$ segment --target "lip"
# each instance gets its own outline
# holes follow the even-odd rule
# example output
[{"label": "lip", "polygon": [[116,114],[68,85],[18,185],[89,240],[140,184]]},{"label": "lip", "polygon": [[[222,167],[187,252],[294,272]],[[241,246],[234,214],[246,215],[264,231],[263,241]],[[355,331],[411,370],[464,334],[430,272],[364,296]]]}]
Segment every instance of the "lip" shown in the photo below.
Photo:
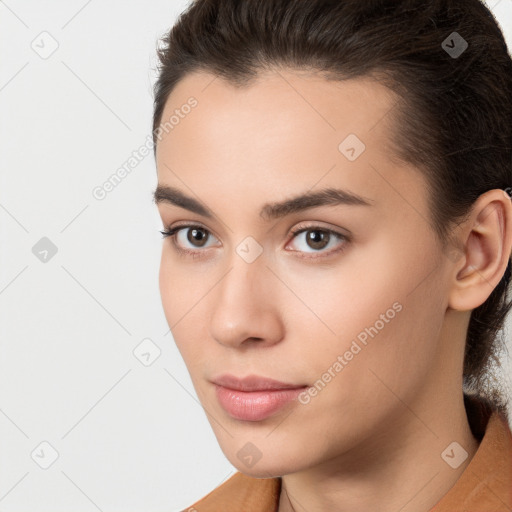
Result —
[{"label": "lip", "polygon": [[295,384],[287,383],[256,375],[251,375],[241,378],[239,378],[229,374],[225,374],[211,380],[212,382],[220,386],[234,390],[250,392],[255,391],[277,390],[288,389],[296,389],[305,387],[305,384]]},{"label": "lip", "polygon": [[254,375],[243,378],[238,378],[231,375],[224,375],[213,380],[217,397],[220,404],[229,415],[235,419],[247,421],[261,421],[276,413],[295,399],[308,386],[286,383],[267,378]]}]

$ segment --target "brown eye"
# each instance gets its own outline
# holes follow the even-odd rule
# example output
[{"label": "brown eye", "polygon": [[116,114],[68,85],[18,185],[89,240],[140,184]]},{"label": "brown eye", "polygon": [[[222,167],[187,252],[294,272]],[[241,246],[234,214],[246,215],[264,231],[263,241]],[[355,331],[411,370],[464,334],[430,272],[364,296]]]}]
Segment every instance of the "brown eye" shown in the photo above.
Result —
[{"label": "brown eye", "polygon": [[[177,251],[184,254],[194,254],[194,257],[198,257],[200,253],[206,252],[206,250],[194,250],[194,248],[199,249],[204,247],[209,248],[205,245],[209,240],[211,238],[216,239],[208,230],[199,225],[192,224],[188,225],[181,225],[170,228],[164,231],[160,231],[164,238],[169,237]],[[183,236],[184,232],[186,232],[186,236]]]},{"label": "brown eye", "polygon": [[187,228],[187,240],[192,244],[198,247],[203,247],[206,242],[208,236],[205,229],[199,228]]},{"label": "brown eye", "polygon": [[[334,253],[344,249],[349,240],[347,236],[332,230],[318,226],[309,226],[293,231],[294,238],[292,242],[299,246],[293,251],[306,254],[305,258],[312,257],[320,257]],[[327,247],[336,246],[337,241],[339,248],[332,250],[322,250]],[[318,252],[318,256],[307,256],[307,254],[313,254]],[[302,245],[297,242],[302,242]]]},{"label": "brown eye", "polygon": [[322,249],[327,246],[330,239],[330,233],[326,231],[317,229],[311,229],[306,231],[307,235],[306,234],[306,239],[308,246],[316,250]]}]

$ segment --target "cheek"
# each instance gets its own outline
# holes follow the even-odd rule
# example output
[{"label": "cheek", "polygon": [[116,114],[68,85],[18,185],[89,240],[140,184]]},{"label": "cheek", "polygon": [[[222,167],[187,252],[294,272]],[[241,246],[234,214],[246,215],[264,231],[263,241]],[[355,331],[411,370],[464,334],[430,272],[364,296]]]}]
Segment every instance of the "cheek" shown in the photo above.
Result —
[{"label": "cheek", "polygon": [[200,277],[192,279],[184,265],[180,265],[168,252],[164,246],[162,253],[159,274],[159,286],[163,310],[174,341],[190,372],[193,373],[193,366],[200,365],[206,351],[201,344],[207,337],[202,333],[206,327],[205,323],[197,318],[201,315],[201,300],[204,296],[205,290]]},{"label": "cheek", "polygon": [[326,347],[335,350],[342,350],[345,344],[350,344],[350,339],[379,320],[379,316],[387,311],[401,295],[393,278],[393,268],[387,268],[385,273],[370,257],[359,255],[356,262],[356,257],[344,260],[330,268],[319,268],[304,266],[280,270],[279,275],[283,276],[287,288],[281,298],[287,305],[287,315],[294,320],[294,325],[300,325],[299,330],[295,335],[300,339],[300,332],[308,332],[316,341],[315,345],[325,343]]},{"label": "cheek", "polygon": [[[171,253],[171,249],[164,246],[162,251],[159,274],[159,287],[163,309],[168,323],[171,328],[175,325],[180,326],[187,323],[187,317],[193,314],[193,305],[198,302],[202,290],[196,286],[187,269],[184,265],[179,263]],[[167,239],[164,244],[172,243]]]},{"label": "cheek", "polygon": [[298,339],[305,337],[312,341],[303,347],[311,369],[308,375],[313,379],[329,380],[328,370],[337,377],[329,379],[338,383],[328,387],[339,388],[335,393],[344,397],[367,395],[372,402],[372,389],[384,386],[378,379],[378,375],[394,390],[402,385],[417,386],[432,365],[437,349],[436,338],[443,320],[442,301],[435,283],[435,275],[425,280],[426,268],[431,268],[430,261],[404,272],[407,265],[396,257],[396,249],[372,251],[373,257],[360,255],[360,260],[350,265],[333,272],[306,276],[304,272],[287,282],[308,307],[308,311],[301,307],[295,335]]}]

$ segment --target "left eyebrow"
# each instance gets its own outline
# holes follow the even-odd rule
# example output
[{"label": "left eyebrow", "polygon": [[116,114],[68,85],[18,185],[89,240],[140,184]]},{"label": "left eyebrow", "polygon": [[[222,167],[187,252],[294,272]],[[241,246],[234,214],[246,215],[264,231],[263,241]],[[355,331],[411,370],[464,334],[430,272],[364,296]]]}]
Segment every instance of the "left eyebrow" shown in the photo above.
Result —
[{"label": "left eyebrow", "polygon": [[[366,198],[345,190],[333,188],[326,188],[316,192],[307,192],[283,201],[264,204],[260,211],[260,217],[269,220],[285,217],[294,213],[320,206],[329,205],[337,205],[374,206],[374,200]],[[188,196],[178,189],[170,186],[158,185],[153,194],[153,199],[156,204],[165,203],[180,207],[202,216],[209,218],[215,217],[212,211],[193,197]]]}]

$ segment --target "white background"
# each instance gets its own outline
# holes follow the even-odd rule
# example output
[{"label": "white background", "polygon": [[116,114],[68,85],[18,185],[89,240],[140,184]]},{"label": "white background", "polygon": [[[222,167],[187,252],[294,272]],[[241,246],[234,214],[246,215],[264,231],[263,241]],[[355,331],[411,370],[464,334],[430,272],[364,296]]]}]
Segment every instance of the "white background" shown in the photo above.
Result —
[{"label": "white background", "polygon": [[[101,201],[94,198],[91,191],[104,183],[150,136],[156,43],[186,5],[185,1],[74,0],[45,2],[8,0],[0,3],[0,132],[1,149],[0,216],[0,511],[178,511],[196,501],[231,475],[236,469],[224,458],[196,396],[184,364],[168,331],[159,296],[158,275],[162,227],[151,197],[157,180],[152,152],[140,162],[122,182]],[[494,0],[489,2],[512,48],[512,0]],[[162,351],[159,358],[146,367],[132,352],[147,337]],[[48,237],[59,251],[44,264],[31,251],[42,237]],[[39,466],[52,455],[44,440],[58,452],[58,458],[47,470]],[[53,43],[59,47],[47,58],[42,58],[31,46],[47,52]],[[510,361],[504,361],[508,374],[512,373]]]}]

